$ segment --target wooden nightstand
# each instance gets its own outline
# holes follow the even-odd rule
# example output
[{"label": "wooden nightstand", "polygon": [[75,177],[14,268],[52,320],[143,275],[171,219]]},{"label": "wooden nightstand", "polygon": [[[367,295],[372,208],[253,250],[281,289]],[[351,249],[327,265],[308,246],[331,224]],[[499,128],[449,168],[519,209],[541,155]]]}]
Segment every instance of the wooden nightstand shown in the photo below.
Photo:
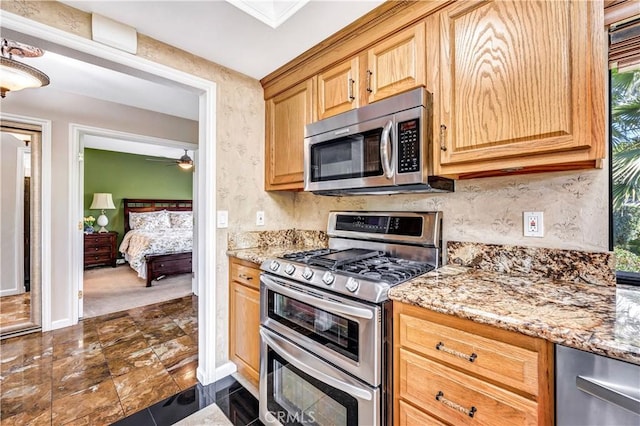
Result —
[{"label": "wooden nightstand", "polygon": [[99,266],[109,266],[116,267],[117,252],[116,245],[118,232],[96,233],[86,234],[84,236],[84,268]]}]

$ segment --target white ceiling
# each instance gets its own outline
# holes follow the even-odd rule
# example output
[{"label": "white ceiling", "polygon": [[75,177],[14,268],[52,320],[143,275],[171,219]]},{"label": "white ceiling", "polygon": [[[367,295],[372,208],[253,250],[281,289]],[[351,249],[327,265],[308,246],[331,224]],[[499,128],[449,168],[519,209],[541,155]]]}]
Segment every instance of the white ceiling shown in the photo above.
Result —
[{"label": "white ceiling", "polygon": [[64,3],[87,12],[99,14],[133,27],[141,33],[255,78],[261,79],[278,68],[383,3],[381,0],[311,0],[275,29],[222,0],[180,1],[147,0],[143,1],[86,1],[61,1]]}]

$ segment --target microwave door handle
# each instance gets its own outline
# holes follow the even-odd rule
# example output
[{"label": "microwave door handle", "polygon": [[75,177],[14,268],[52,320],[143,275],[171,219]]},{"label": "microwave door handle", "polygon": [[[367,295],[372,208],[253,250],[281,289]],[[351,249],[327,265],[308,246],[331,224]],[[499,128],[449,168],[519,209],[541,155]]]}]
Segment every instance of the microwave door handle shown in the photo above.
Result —
[{"label": "microwave door handle", "polygon": [[261,327],[260,334],[264,341],[283,358],[293,366],[311,376],[328,385],[364,400],[369,401],[373,399],[372,393],[368,391],[337,379],[309,365],[305,364],[302,360],[290,355],[284,346],[285,342],[282,338],[267,334]]},{"label": "microwave door handle", "polygon": [[355,318],[372,319],[374,316],[373,312],[369,310],[325,300],[296,291],[291,290],[286,287],[280,285],[270,277],[262,274],[261,279],[262,283],[269,289],[273,291],[308,304],[328,312],[350,316]]},{"label": "microwave door handle", "polygon": [[388,179],[392,179],[394,175],[393,165],[389,153],[391,145],[390,141],[391,137],[391,132],[393,125],[393,123],[390,119],[385,125],[383,129],[382,134],[380,145],[380,154],[381,160],[384,176]]}]

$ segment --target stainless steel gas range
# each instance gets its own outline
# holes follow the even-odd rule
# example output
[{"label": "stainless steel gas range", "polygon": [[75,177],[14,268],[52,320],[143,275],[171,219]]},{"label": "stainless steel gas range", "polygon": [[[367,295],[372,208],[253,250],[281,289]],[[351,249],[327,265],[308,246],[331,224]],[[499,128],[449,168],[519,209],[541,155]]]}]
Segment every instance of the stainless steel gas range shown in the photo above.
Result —
[{"label": "stainless steel gas range", "polygon": [[261,266],[262,272],[260,280],[261,314],[260,417],[262,423],[276,425],[391,425],[392,391],[392,315],[388,292],[391,287],[439,267],[441,262],[441,212],[331,212],[328,221],[329,248],[289,254],[281,258],[268,259]]}]

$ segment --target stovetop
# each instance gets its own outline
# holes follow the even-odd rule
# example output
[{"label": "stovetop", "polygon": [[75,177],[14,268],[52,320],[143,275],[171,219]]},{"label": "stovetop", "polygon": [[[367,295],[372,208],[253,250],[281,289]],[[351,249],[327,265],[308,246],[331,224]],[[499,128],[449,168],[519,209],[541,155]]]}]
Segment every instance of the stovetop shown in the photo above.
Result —
[{"label": "stovetop", "polygon": [[262,265],[262,269],[270,273],[339,293],[376,303],[386,300],[386,294],[391,287],[433,270],[434,266],[426,262],[414,261],[392,256],[382,251],[359,248],[351,248],[346,250],[326,249],[317,249],[287,254],[278,259],[268,260]]},{"label": "stovetop", "polygon": [[369,302],[380,303],[388,300],[388,290],[393,286],[431,271],[440,265],[441,255],[441,212],[330,212],[328,222],[329,247],[288,254],[280,258],[270,259],[260,265],[265,274],[283,278],[292,286],[310,286]]}]

